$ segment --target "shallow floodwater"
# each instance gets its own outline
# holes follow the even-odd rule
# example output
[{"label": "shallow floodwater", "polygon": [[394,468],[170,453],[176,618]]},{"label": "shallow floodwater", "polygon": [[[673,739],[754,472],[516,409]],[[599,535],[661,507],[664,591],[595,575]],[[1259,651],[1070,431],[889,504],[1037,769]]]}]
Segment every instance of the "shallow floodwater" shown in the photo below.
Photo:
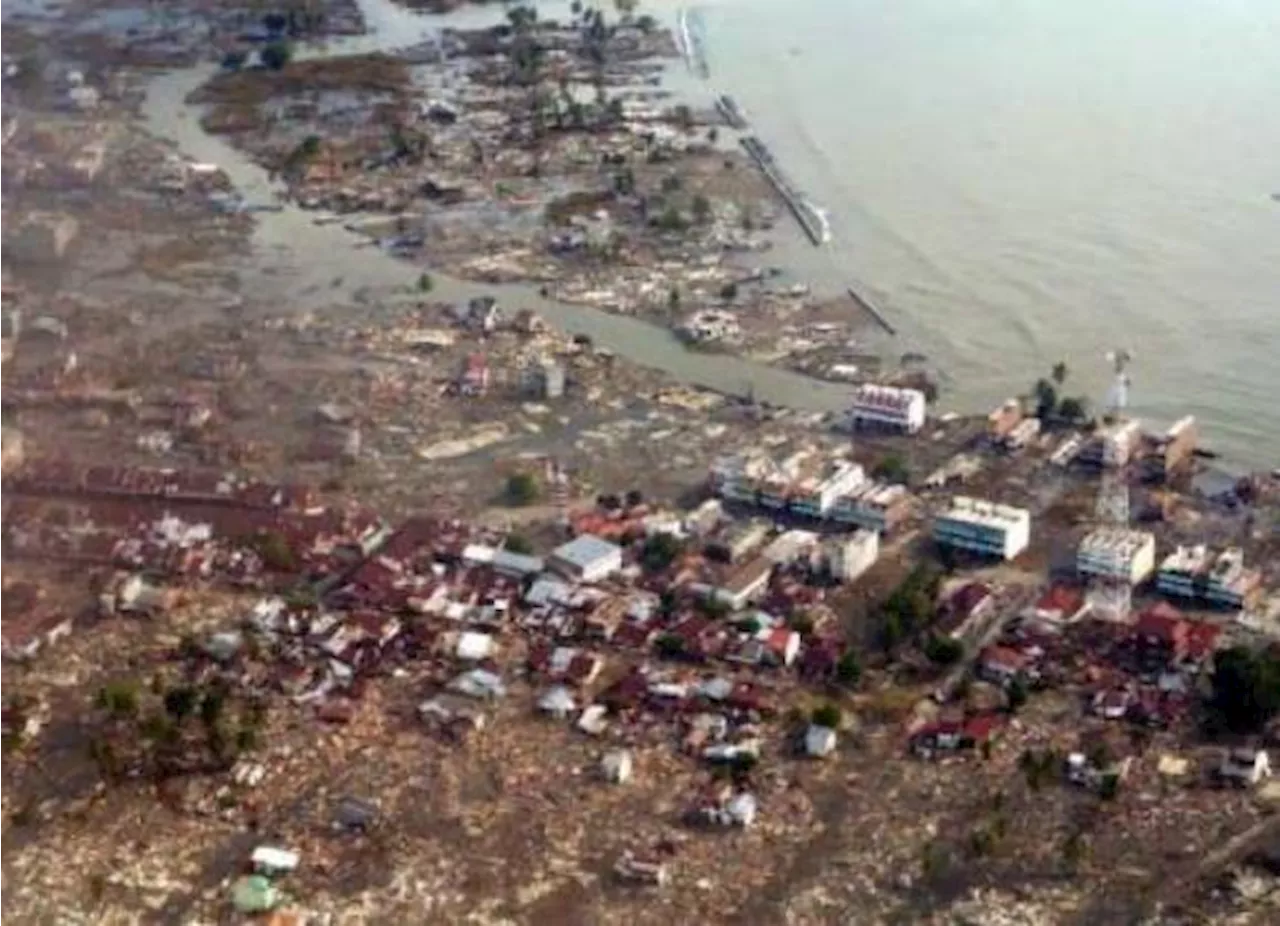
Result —
[{"label": "shallow floodwater", "polygon": [[1073,387],[1101,401],[1109,374],[1103,354],[1116,345],[1133,350],[1133,412],[1167,423],[1182,413],[1196,413],[1211,445],[1235,461],[1262,468],[1280,465],[1280,241],[1280,77],[1280,3],[1270,0],[728,0],[711,0],[699,8],[714,92],[731,92],[794,181],[829,212],[835,240],[824,250],[797,246],[787,257],[817,282],[834,289],[850,278],[866,286],[904,336],[948,372],[947,399],[977,410],[1025,387],[1059,357],[1069,362]]},{"label": "shallow floodwater", "polygon": [[[483,294],[495,296],[510,309],[531,308],[563,331],[590,336],[595,343],[644,366],[664,371],[681,381],[739,395],[750,388],[759,400],[810,411],[837,411],[847,404],[848,388],[736,358],[687,351],[667,330],[633,319],[545,299],[528,286],[473,284],[432,271],[435,298],[460,300]],[[413,264],[396,260],[337,224],[318,226],[313,215],[288,204],[280,213],[258,213],[255,239],[272,269],[269,276],[286,286],[283,295],[291,304],[331,303],[337,295],[360,290],[412,285],[420,271]],[[215,66],[209,65],[162,74],[150,82],[142,112],[152,132],[175,143],[183,155],[194,161],[217,163],[249,203],[269,201],[284,188],[270,179],[267,172],[220,139],[205,132],[199,124],[199,109],[185,103],[187,96],[215,73]],[[412,45],[433,33],[438,24],[404,12],[384,0],[360,0],[369,24],[384,31],[330,42],[324,47],[301,52],[303,56],[335,55]]]}]

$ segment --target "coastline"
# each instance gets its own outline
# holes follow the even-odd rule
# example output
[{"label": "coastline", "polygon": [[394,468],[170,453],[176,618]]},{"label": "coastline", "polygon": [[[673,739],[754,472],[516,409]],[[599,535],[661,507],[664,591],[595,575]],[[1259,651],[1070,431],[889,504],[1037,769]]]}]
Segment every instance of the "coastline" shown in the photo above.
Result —
[{"label": "coastline", "polygon": [[[597,306],[541,296],[534,283],[498,283],[460,277],[427,265],[436,283],[435,293],[443,298],[465,298],[493,294],[509,305],[531,308],[572,333],[584,334],[646,366],[652,367],[688,383],[732,396],[750,391],[767,403],[804,411],[832,412],[844,408],[848,385],[796,373],[783,364],[762,364],[734,354],[717,354],[709,364],[707,353],[687,351],[671,329],[623,314],[606,314]],[[217,163],[227,171],[235,187],[246,197],[277,197],[283,190],[252,158],[218,136],[205,131],[186,98],[218,73],[212,66],[172,72],[154,79],[144,105],[144,117],[154,134],[172,140],[193,160]],[[300,287],[304,291],[325,285],[340,266],[345,286],[394,285],[413,279],[414,265],[365,246],[354,260],[340,255],[359,249],[360,239],[336,223],[316,224],[316,216],[285,202],[281,211],[258,215],[259,237],[268,247],[326,255],[309,269],[327,276]],[[448,17],[420,17],[380,0],[363,0],[360,6],[376,30],[378,24],[408,16],[418,20],[416,33],[399,32],[393,42],[375,32],[355,39],[300,49],[300,61],[340,57],[413,46],[449,27]],[[737,268],[731,278],[741,279],[743,270]],[[870,322],[858,324],[870,330]]]},{"label": "coastline", "polygon": [[[563,298],[548,300],[530,291],[530,287],[517,283],[503,284],[460,279],[432,271],[442,284],[441,294],[447,298],[453,294],[491,292],[542,313],[571,332],[588,334],[641,364],[652,367],[693,385],[730,395],[740,395],[749,383],[751,391],[773,404],[812,411],[833,411],[841,407],[847,387],[828,380],[789,374],[786,365],[772,362],[765,366],[734,355],[716,355],[723,364],[707,365],[705,352],[690,352],[668,328],[641,321],[637,326],[605,321],[600,316],[635,322],[624,314],[604,315],[611,307]],[[407,47],[448,27],[451,14],[424,17],[391,4],[365,1],[359,5],[375,29],[356,44],[356,50],[344,46],[340,55],[388,48],[388,41],[376,34],[377,24],[394,21],[400,29],[409,18],[415,20],[416,34],[395,42],[396,47]],[[941,404],[946,408],[948,396],[944,392]],[[378,282],[387,283],[388,271]],[[593,306],[578,313],[582,305]]]}]

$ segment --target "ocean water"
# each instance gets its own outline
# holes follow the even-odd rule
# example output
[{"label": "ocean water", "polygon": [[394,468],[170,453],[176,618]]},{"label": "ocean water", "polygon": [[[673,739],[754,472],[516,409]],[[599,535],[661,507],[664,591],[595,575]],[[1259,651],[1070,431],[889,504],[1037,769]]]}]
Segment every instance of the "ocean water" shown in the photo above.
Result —
[{"label": "ocean water", "polygon": [[833,292],[853,283],[871,294],[900,329],[901,350],[920,348],[945,372],[945,404],[971,412],[1023,390],[1060,358],[1071,368],[1068,390],[1102,403],[1111,377],[1105,353],[1121,345],[1133,352],[1131,411],[1157,425],[1195,413],[1210,445],[1236,465],[1280,466],[1280,203],[1271,194],[1280,192],[1280,2],[1273,0],[749,0],[712,0],[693,8],[710,59],[709,91],[732,93],[793,180],[829,214],[834,241],[820,250],[798,240],[784,246],[785,260]]}]

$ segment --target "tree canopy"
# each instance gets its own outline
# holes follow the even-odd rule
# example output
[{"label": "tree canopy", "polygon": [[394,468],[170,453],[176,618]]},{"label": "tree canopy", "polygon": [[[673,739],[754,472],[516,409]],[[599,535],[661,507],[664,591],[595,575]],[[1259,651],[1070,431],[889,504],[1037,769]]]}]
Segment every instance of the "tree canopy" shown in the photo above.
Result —
[{"label": "tree canopy", "polygon": [[1270,650],[1257,651],[1238,645],[1215,655],[1211,697],[1208,705],[1210,723],[1218,728],[1237,733],[1255,732],[1280,711],[1280,655]]}]

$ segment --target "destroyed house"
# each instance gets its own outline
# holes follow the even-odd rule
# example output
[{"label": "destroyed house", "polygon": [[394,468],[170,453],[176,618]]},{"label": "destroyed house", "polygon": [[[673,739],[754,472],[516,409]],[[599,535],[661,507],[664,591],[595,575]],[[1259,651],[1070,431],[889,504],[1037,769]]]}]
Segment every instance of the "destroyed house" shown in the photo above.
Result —
[{"label": "destroyed house", "polygon": [[1186,619],[1175,609],[1161,603],[1145,610],[1137,618],[1126,643],[1144,668],[1152,669],[1181,664],[1199,664],[1209,657],[1215,649],[1222,630],[1219,625]]},{"label": "destroyed house", "polygon": [[999,727],[999,718],[993,715],[980,715],[961,721],[940,721],[923,726],[912,733],[909,741],[911,752],[922,758],[931,758],[940,753],[952,753],[982,747],[993,739]]},{"label": "destroyed house", "polygon": [[43,649],[56,644],[60,640],[70,635],[73,629],[73,622],[70,616],[62,613],[42,610],[37,607],[24,613],[15,613],[6,606],[3,627],[3,654],[6,659],[19,660],[32,658]]},{"label": "destroyed house", "polygon": [[534,644],[530,652],[528,661],[530,670],[538,675],[575,687],[587,686],[597,678],[604,664],[604,659],[597,654],[572,647],[556,646],[544,642]]},{"label": "destroyed house", "polygon": [[994,608],[995,601],[991,587],[982,582],[968,582],[957,587],[944,597],[938,608],[938,622],[935,627],[935,631],[957,640],[965,640],[974,622],[988,616]]}]

